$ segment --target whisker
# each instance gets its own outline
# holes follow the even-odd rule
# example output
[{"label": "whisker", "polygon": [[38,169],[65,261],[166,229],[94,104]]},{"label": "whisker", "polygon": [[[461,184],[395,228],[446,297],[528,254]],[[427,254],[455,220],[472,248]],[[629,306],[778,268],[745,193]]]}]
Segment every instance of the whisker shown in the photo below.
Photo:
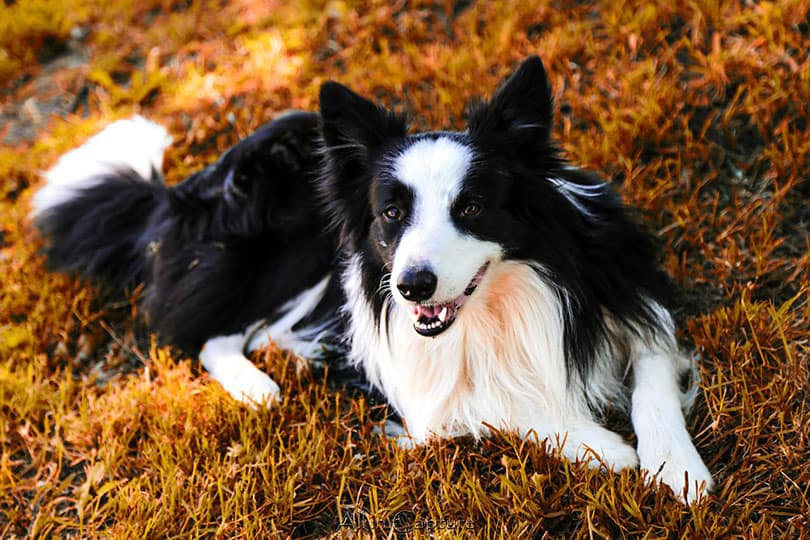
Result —
[{"label": "whisker", "polygon": [[345,149],[360,148],[360,149],[364,148],[364,145],[357,143],[347,143],[345,144],[330,146],[323,147],[328,151],[342,150]]},{"label": "whisker", "polygon": [[375,294],[385,294],[383,293],[391,294],[389,289],[391,273],[387,272],[381,276],[379,284]]},{"label": "whisker", "polygon": [[517,129],[536,129],[545,128],[546,126],[542,124],[536,123],[530,123],[526,124],[523,124],[515,126],[513,126]]}]

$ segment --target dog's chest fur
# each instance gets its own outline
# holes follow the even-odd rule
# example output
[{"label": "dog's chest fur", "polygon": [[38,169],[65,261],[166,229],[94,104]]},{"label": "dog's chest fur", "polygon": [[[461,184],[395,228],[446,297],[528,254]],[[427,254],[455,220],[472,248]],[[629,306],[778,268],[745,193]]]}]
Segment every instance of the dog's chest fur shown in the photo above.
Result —
[{"label": "dog's chest fur", "polygon": [[[346,307],[351,325],[350,359],[364,370],[371,381],[380,387],[403,417],[413,438],[422,441],[432,436],[485,435],[486,423],[499,428],[514,428],[522,432],[541,427],[546,418],[561,420],[587,414],[587,405],[577,392],[568,392],[563,341],[562,307],[557,295],[535,268],[524,262],[504,261],[493,265],[479,288],[467,302],[454,325],[436,339],[417,335],[406,312],[392,301],[385,305],[391,311],[376,318],[364,292],[360,269],[360,259],[356,256],[348,262],[344,276],[344,285],[348,300]],[[602,373],[602,377],[612,377],[601,388],[619,388],[613,373]],[[613,396],[603,395],[605,402]]]}]

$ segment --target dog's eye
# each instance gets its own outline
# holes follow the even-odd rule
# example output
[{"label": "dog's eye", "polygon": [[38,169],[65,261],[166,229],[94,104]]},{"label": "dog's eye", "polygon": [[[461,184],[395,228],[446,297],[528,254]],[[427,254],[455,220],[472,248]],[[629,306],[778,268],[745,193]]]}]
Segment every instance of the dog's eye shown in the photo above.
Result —
[{"label": "dog's eye", "polygon": [[462,215],[465,217],[472,217],[478,215],[481,211],[481,206],[476,203],[469,203],[462,209]]},{"label": "dog's eye", "polygon": [[383,216],[390,221],[400,221],[404,215],[401,210],[395,206],[388,206],[383,212]]}]

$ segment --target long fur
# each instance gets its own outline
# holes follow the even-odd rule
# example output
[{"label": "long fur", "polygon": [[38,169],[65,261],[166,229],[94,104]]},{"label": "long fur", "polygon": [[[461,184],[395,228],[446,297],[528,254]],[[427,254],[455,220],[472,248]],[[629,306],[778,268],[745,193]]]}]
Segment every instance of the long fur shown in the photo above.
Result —
[{"label": "long fur", "polygon": [[[119,288],[142,281],[147,284],[143,306],[156,330],[176,341],[202,347],[201,362],[236,398],[257,402],[278,399],[279,387],[247,360],[244,353],[273,341],[309,358],[337,351],[394,406],[414,441],[465,434],[487,436],[486,424],[558,442],[565,456],[619,468],[640,465],[690,501],[711,487],[711,476],[690,440],[682,414],[690,401],[678,384],[693,366],[678,350],[667,305],[670,283],[658,266],[657,243],[609,184],[566,163],[551,138],[553,99],[541,60],[528,58],[489,101],[472,106],[466,131],[408,134],[406,119],[330,81],[320,89],[320,115],[300,112],[278,118],[229,150],[220,160],[173,188],[163,185],[154,146],[145,145],[140,156],[100,167],[95,149],[114,144],[121,124],[62,159],[75,171],[85,160],[88,176],[50,172],[33,218],[48,242],[47,253],[53,266],[99,278]],[[637,450],[598,422],[607,406],[629,408],[639,441]],[[159,126],[138,124],[143,132],[157,132]],[[147,175],[141,164],[153,164]]]},{"label": "long fur", "polygon": [[[46,240],[46,253],[51,266],[98,279],[117,290],[147,282],[143,307],[152,326],[164,336],[181,345],[198,348],[210,337],[239,332],[255,320],[277,318],[279,309],[300,292],[319,283],[334,267],[335,241],[319,212],[314,195],[319,159],[316,146],[318,117],[312,113],[292,113],[262,127],[212,164],[176,186],[167,187],[155,168],[147,178],[133,164],[134,159],[114,161],[83,146],[66,156],[46,176],[48,182],[39,193],[46,193],[63,184],[61,163],[82,161],[90,173],[68,199],[47,199],[37,205],[33,218]],[[120,132],[129,121],[125,120],[112,125],[89,142],[91,147]],[[140,150],[136,141],[128,141],[134,155]],[[106,170],[99,174],[99,160],[105,163]]]},{"label": "long fur", "polygon": [[[467,132],[408,135],[404,119],[331,82],[321,88],[321,108],[327,165],[320,189],[340,239],[349,324],[349,359],[365,372],[402,415],[414,440],[467,433],[486,435],[484,424],[536,433],[541,439],[565,433],[564,454],[579,459],[593,452],[612,467],[633,466],[638,460],[635,450],[597,422],[605,406],[623,407],[631,403],[643,468],[661,472],[661,479],[691,500],[711,485],[711,477],[690,442],[679,408],[688,404],[677,383],[691,365],[678,351],[667,306],[670,283],[658,266],[657,244],[609,184],[564,162],[550,136],[554,105],[541,61],[530,57],[494,95],[471,109]],[[653,427],[655,415],[647,410],[661,411],[663,424]],[[663,393],[656,403],[651,387]],[[656,364],[663,380],[654,381]],[[441,320],[450,311],[450,324]]]}]

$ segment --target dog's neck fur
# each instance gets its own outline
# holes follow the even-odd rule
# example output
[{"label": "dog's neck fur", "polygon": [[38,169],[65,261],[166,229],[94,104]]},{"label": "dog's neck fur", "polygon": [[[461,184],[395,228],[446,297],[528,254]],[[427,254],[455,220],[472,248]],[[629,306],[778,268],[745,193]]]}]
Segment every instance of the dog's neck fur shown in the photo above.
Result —
[{"label": "dog's neck fur", "polygon": [[[453,326],[436,338],[427,338],[416,334],[404,308],[392,301],[385,304],[390,311],[376,318],[363,291],[359,257],[348,262],[344,278],[351,324],[350,360],[363,368],[371,381],[381,389],[404,418],[411,436],[419,442],[433,436],[486,435],[486,423],[499,428],[513,428],[524,432],[536,428],[539,418],[575,419],[592,416],[582,390],[572,392],[570,384],[581,388],[579,381],[568,381],[566,375],[561,306],[558,296],[536,268],[524,262],[504,261],[493,264],[478,289],[464,306]],[[598,373],[599,384],[589,392],[590,401],[608,402],[620,386],[617,373]]]}]

